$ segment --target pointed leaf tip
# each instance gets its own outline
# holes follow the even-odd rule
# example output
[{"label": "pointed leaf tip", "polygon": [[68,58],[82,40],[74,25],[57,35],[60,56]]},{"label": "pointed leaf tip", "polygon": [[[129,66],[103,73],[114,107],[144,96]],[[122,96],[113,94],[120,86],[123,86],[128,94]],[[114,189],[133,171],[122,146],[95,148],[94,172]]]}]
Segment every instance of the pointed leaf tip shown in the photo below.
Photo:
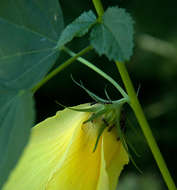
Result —
[{"label": "pointed leaf tip", "polygon": [[86,34],[96,21],[96,17],[94,13],[90,10],[91,11],[85,12],[83,13],[70,24],[65,28],[60,37],[57,44],[57,48],[62,48],[65,44],[69,42],[75,37],[81,37]]}]

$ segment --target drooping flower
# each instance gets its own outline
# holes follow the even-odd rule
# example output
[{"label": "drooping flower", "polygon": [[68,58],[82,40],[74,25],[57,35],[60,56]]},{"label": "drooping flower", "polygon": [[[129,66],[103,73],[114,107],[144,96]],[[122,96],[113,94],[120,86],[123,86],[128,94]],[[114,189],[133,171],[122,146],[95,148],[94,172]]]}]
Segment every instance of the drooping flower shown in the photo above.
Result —
[{"label": "drooping flower", "polygon": [[[31,132],[31,136],[28,144],[16,167],[12,172],[2,190],[115,190],[117,185],[118,178],[123,167],[129,161],[127,153],[117,135],[116,128],[108,125],[101,134],[95,150],[94,151],[95,143],[97,142],[100,129],[104,124],[104,119],[102,115],[89,122],[85,122],[92,116],[92,113],[86,112],[81,112],[65,108],[63,111],[56,112],[58,113],[54,116],[49,118],[36,125]],[[82,105],[74,108],[83,108],[88,107],[88,105]]]}]

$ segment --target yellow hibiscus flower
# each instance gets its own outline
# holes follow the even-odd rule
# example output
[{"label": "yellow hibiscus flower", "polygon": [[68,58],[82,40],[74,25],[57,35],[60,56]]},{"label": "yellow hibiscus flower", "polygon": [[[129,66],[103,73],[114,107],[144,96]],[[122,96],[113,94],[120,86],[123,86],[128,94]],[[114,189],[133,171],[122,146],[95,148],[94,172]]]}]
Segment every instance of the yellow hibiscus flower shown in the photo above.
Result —
[{"label": "yellow hibiscus flower", "polygon": [[[123,167],[129,160],[128,155],[121,142],[117,137],[117,132],[115,128],[111,130],[105,129],[99,140],[95,151],[93,151],[99,132],[99,130],[103,122],[102,116],[92,121],[84,123],[84,121],[88,120],[92,113],[85,112],[81,112],[65,108],[63,111],[56,112],[58,113],[54,116],[49,118],[36,125],[32,130],[30,139],[16,167],[12,172],[2,190],[115,190],[117,185],[118,178]],[[82,105],[75,108],[81,108],[86,107],[86,105]]]}]

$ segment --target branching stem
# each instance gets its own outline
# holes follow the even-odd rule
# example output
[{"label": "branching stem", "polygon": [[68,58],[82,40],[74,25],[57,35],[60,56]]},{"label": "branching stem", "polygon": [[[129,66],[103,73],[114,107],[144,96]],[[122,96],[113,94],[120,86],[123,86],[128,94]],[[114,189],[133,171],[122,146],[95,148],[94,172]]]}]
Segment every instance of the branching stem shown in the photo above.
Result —
[{"label": "branching stem", "polygon": [[[165,182],[166,183],[169,190],[176,190],[176,187],[174,182],[167,167],[162,155],[156,142],[154,138],[149,125],[143,111],[138,99],[132,83],[126,68],[125,64],[121,62],[115,62],[120,74],[128,94],[130,99],[130,106],[131,106],[140,125],[148,144],[150,149],[159,168]],[[103,12],[103,7],[101,1],[102,0],[92,0],[98,15],[100,17],[103,15],[104,11]]]},{"label": "branching stem", "polygon": [[85,54],[93,49],[91,46],[89,46],[87,47],[79,52],[80,53],[74,54],[76,55],[72,57],[59,66],[51,72],[41,81],[32,89],[33,94],[34,93],[41,87],[46,83],[52,78],[55,76],[64,69],[72,63],[79,57]]},{"label": "branching stem", "polygon": [[[81,57],[77,57],[77,60],[88,67],[96,72],[101,76],[110,82],[122,95],[122,96],[128,100],[129,98],[127,94],[122,88],[115,80],[105,73],[100,69],[87,60]],[[67,48],[65,46],[64,50],[70,55],[74,57],[76,56],[76,54]]]}]

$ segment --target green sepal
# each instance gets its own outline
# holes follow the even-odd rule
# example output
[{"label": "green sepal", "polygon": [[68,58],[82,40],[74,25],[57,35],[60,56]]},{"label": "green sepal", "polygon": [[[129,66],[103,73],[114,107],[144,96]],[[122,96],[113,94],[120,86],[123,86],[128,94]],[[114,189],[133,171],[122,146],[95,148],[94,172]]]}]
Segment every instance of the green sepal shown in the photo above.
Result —
[{"label": "green sepal", "polygon": [[104,104],[108,103],[112,103],[110,101],[103,99],[96,95],[90,91],[83,85],[82,81],[81,80],[79,84],[75,79],[74,79],[72,75],[71,76],[71,77],[75,84],[76,84],[80,87],[87,92],[87,93],[92,99],[98,103]]},{"label": "green sepal", "polygon": [[99,141],[102,134],[103,134],[104,130],[107,126],[103,124],[100,128],[98,134],[95,145],[93,151],[94,152],[95,152]]},{"label": "green sepal", "polygon": [[88,120],[84,121],[84,124],[94,120],[95,119],[107,112],[107,110],[105,109],[101,109],[103,110],[100,110],[97,112],[93,114],[92,115]]},{"label": "green sepal", "polygon": [[141,173],[142,173],[141,169],[139,168],[133,158],[128,149],[128,146],[125,139],[124,135],[121,130],[120,123],[120,116],[119,116],[116,123],[117,124],[116,127],[118,131],[118,134],[120,138],[120,142],[121,141],[124,148],[133,164],[137,170]]},{"label": "green sepal", "polygon": [[104,107],[105,106],[101,104],[97,104],[95,105],[89,107],[91,108],[80,108],[68,107],[63,105],[57,101],[56,102],[56,103],[63,107],[74,111],[83,112],[98,112],[98,111],[103,109]]},{"label": "green sepal", "polygon": [[130,146],[130,148],[137,157],[141,157],[141,155],[137,152],[135,148],[132,144],[127,138],[126,141],[129,148]]},{"label": "green sepal", "polygon": [[78,109],[80,108],[67,107],[67,108],[75,111],[84,112],[93,112],[91,113],[96,112],[98,112],[103,109],[103,105],[99,104],[97,105],[95,105],[90,108],[82,108]]},{"label": "green sepal", "polygon": [[128,153],[128,147],[124,138],[123,134],[121,130],[120,122],[121,108],[118,110],[117,111],[117,116],[116,123],[116,127],[118,132],[118,136],[120,139],[127,153]]},{"label": "green sepal", "polygon": [[93,98],[96,102],[104,104],[108,104],[113,103],[109,101],[101,98],[93,93],[91,91],[84,87],[83,83],[81,86],[81,88],[82,88],[87,92],[89,96]]},{"label": "green sepal", "polygon": [[111,103],[112,101],[109,95],[108,94],[107,89],[106,91],[106,86],[104,90],[107,100],[108,99]]},{"label": "green sepal", "polygon": [[128,153],[130,159],[132,163],[139,172],[140,173],[142,174],[143,172],[142,171],[138,166],[134,160],[130,153]]}]

